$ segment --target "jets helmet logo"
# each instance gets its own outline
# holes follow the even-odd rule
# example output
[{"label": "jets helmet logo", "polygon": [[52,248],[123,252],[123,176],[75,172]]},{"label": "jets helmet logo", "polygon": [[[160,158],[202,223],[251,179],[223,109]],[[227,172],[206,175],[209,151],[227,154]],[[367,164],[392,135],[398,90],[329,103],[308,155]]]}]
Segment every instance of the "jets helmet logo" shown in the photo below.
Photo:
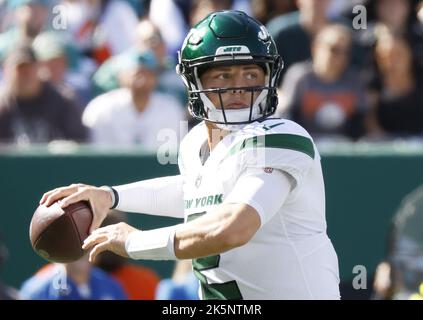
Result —
[{"label": "jets helmet logo", "polygon": [[262,27],[261,25],[260,30],[258,33],[258,38],[263,41],[267,41],[268,40],[270,36],[267,29],[263,26]]}]

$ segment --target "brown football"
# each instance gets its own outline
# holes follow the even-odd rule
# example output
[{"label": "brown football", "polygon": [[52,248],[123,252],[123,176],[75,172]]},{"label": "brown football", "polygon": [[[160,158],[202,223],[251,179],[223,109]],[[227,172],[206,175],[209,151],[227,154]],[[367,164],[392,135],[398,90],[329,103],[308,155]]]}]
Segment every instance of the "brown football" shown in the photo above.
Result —
[{"label": "brown football", "polygon": [[93,216],[91,208],[87,201],[81,201],[70,205],[62,209],[57,201],[49,207],[41,204],[34,213],[30,225],[30,239],[33,249],[42,257],[49,261],[61,263],[66,263],[78,260],[84,255],[85,251],[81,248],[84,240],[88,237]]}]

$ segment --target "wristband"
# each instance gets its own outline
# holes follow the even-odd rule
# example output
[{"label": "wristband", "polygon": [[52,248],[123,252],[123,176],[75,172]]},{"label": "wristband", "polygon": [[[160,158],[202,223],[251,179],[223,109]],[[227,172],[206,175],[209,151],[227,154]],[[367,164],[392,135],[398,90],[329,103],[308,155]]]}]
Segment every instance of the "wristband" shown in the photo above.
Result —
[{"label": "wristband", "polygon": [[134,259],[164,260],[177,260],[174,250],[174,239],[176,227],[176,226],[162,228],[145,231],[134,231],[129,234],[125,244],[125,248],[129,256]]}]

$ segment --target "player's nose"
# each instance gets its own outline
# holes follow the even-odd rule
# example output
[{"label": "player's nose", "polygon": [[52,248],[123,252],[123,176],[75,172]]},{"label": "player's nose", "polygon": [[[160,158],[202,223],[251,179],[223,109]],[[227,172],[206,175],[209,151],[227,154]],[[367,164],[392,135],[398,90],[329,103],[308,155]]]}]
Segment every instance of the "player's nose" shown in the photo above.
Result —
[{"label": "player's nose", "polygon": [[239,89],[236,88],[241,88],[246,86],[246,85],[242,76],[242,75],[236,73],[232,79],[231,87],[233,88],[231,91],[231,93],[241,93],[245,92],[245,90]]}]

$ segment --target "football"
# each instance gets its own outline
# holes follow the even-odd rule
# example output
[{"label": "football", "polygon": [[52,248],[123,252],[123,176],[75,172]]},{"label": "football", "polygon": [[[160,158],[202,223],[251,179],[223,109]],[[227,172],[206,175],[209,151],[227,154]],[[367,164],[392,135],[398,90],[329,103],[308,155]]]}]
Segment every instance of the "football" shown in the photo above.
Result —
[{"label": "football", "polygon": [[76,261],[84,255],[85,251],[81,248],[84,240],[88,237],[93,216],[91,208],[88,202],[84,201],[80,201],[62,209],[57,202],[48,207],[41,205],[35,211],[32,218],[29,231],[31,244],[36,253],[45,259],[52,262],[65,263]]}]

